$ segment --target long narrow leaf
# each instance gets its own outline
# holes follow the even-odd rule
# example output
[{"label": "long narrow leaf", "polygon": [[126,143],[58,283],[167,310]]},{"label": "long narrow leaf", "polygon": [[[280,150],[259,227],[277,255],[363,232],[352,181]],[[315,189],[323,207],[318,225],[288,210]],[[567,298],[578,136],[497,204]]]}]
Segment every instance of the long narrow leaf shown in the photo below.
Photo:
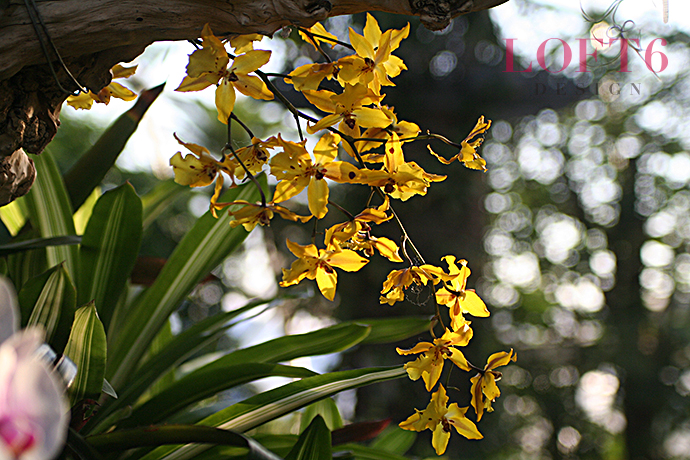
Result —
[{"label": "long narrow leaf", "polygon": [[120,116],[101,136],[93,146],[83,155],[79,159],[64,176],[70,203],[72,210],[77,210],[95,188],[99,185],[118,157],[130,137],[135,131],[143,115],[163,90],[164,84],[143,92],[132,108]]},{"label": "long narrow leaf", "polygon": [[332,458],[331,445],[331,434],[325,422],[321,416],[317,415],[308,426],[306,430],[303,431],[295,445],[285,458],[285,460],[326,460]]},{"label": "long narrow leaf", "polygon": [[403,455],[411,448],[415,441],[418,433],[414,431],[404,430],[396,426],[392,429],[383,433],[373,441],[370,447],[400,455]]},{"label": "long narrow leaf", "polygon": [[387,318],[366,319],[358,320],[356,322],[371,326],[371,333],[363,340],[362,344],[379,344],[392,343],[403,340],[429,330],[431,317],[427,316],[413,316],[409,317]]},{"label": "long narrow leaf", "polygon": [[100,318],[107,330],[113,314],[115,306],[122,293],[139,251],[142,232],[142,208],[141,201],[130,184],[126,183],[102,195],[96,203],[82,239],[80,250],[81,267],[78,288],[78,304],[84,304],[93,299],[98,307]]},{"label": "long narrow leaf", "polygon": [[103,456],[90,444],[83,438],[81,434],[72,428],[69,428],[66,441],[65,451],[74,454],[74,458],[77,458],[87,460],[102,460]]},{"label": "long narrow leaf", "polygon": [[[330,373],[303,379],[252,397],[218,412],[202,421],[198,424],[244,432],[319,400],[342,391],[391,379],[400,378],[407,375],[403,366],[389,368],[372,368]],[[170,460],[190,459],[209,448],[202,445],[188,445],[180,447],[159,447],[142,458],[145,460],[163,459]]]},{"label": "long narrow leaf", "polygon": [[[47,263],[46,258],[46,252],[45,248],[39,248],[11,254],[7,256],[7,274],[12,279],[13,283],[17,289],[21,289],[26,282],[44,273],[50,268]],[[27,240],[39,236],[37,229],[31,229],[26,236]]]},{"label": "long narrow leaf", "polygon": [[143,228],[147,229],[163,211],[185,192],[190,189],[176,183],[172,180],[161,181],[150,191],[141,197],[143,206]]},{"label": "long narrow leaf", "polygon": [[347,444],[345,445],[341,445],[334,449],[334,454],[341,456],[349,455],[362,460],[410,460],[401,455],[383,450],[364,446],[357,444]]},{"label": "long narrow leaf", "polygon": [[[169,316],[198,283],[229,254],[238,247],[248,234],[241,226],[234,228],[229,226],[230,218],[225,212],[216,220],[208,211],[184,237],[168,260],[153,286],[146,290],[129,310],[125,328],[113,343],[108,369],[109,379],[115,388],[121,387],[131,376],[131,371],[136,367],[155,336]],[[222,201],[232,201],[238,199],[253,201],[258,198],[258,192],[253,182],[228,191],[221,197]]]},{"label": "long narrow leaf", "polygon": [[[86,426],[84,430],[89,430],[117,411],[133,404],[154,382],[168,371],[176,366],[237,323],[228,323],[238,316],[264,303],[264,301],[257,301],[230,312],[218,314],[207,318],[174,337],[162,351],[147,358],[136,372],[132,380],[120,391],[118,400],[109,400]],[[99,425],[95,432],[100,432],[103,427]]]},{"label": "long narrow leaf", "polygon": [[[298,435],[280,435],[260,433],[256,433],[251,437],[263,446],[283,459],[297,442]],[[196,456],[194,460],[244,460],[246,455],[246,450],[240,449],[235,447],[221,446],[215,446]]]},{"label": "long narrow leaf", "polygon": [[224,356],[214,363],[204,366],[211,369],[216,365],[221,366],[246,362],[282,362],[306,356],[315,356],[343,351],[357,344],[366,338],[370,330],[369,326],[360,324],[343,323],[307,333],[285,336],[270,340],[248,348],[237,350]]},{"label": "long narrow leaf", "polygon": [[[167,321],[161,329],[152,343],[144,359],[146,362],[152,356],[158,355],[162,351],[169,345],[174,338],[171,321]],[[175,369],[170,369],[162,375],[154,384],[149,387],[142,397],[147,399],[154,395],[159,393],[175,382]]]},{"label": "long narrow leaf", "polygon": [[28,215],[28,211],[26,210],[25,201],[21,198],[1,207],[0,208],[0,219],[3,223],[11,236],[16,236],[26,222]]},{"label": "long narrow leaf", "polygon": [[277,364],[249,363],[238,364],[221,368],[217,367],[210,371],[202,369],[187,375],[162,392],[134,410],[132,414],[117,426],[125,428],[156,423],[160,422],[191,404],[212,396],[219,392],[232,388],[239,385],[267,377],[277,376],[281,377],[298,378],[310,377],[317,374],[308,369]]},{"label": "long narrow leaf", "polygon": [[52,246],[71,245],[77,245],[81,243],[81,237],[76,235],[68,235],[70,236],[65,236],[45,238],[38,238],[0,245],[0,256],[2,256],[34,249],[44,248]]},{"label": "long narrow leaf", "polygon": [[168,444],[195,443],[205,443],[215,445],[229,445],[249,449],[248,458],[259,460],[281,460],[276,455],[266,449],[251,438],[236,432],[205,426],[191,425],[163,425],[116,431],[87,438],[87,442],[102,452],[110,453],[122,451],[138,447],[157,446]]},{"label": "long narrow leaf", "polygon": [[95,306],[92,302],[77,310],[69,339],[64,353],[77,365],[77,375],[70,389],[71,393],[70,397],[72,404],[85,398],[96,399],[100,396],[103,386],[106,358],[106,340],[104,328],[97,315]]},{"label": "long narrow leaf", "polygon": [[332,398],[324,398],[307,406],[300,416],[300,431],[304,431],[312,421],[312,420],[318,416],[322,417],[330,431],[342,428],[343,422],[338,408],[335,402]]},{"label": "long narrow leaf", "polygon": [[[72,210],[62,177],[54,160],[47,149],[42,154],[34,159],[37,172],[37,178],[31,190],[26,196],[26,203],[29,210],[32,226],[38,229],[41,237],[46,238],[74,235],[75,231]],[[45,248],[48,266],[52,267],[63,262],[74,283],[78,286],[78,248],[74,246],[50,246]]]},{"label": "long narrow leaf", "polygon": [[59,354],[63,351],[66,345],[74,318],[76,303],[76,294],[75,289],[63,264],[59,264],[38,277],[32,279],[23,286],[18,295],[19,302],[22,313],[24,327],[36,325],[41,325],[46,332],[46,340]]}]

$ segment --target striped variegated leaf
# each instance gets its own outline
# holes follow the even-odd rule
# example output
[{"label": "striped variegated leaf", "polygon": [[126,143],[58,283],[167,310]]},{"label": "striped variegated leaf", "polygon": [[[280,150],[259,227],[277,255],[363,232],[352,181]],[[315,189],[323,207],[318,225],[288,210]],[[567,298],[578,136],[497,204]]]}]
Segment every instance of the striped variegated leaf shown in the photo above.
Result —
[{"label": "striped variegated leaf", "polygon": [[229,328],[236,324],[245,320],[244,318],[233,323],[231,321],[241,315],[248,312],[265,301],[258,301],[230,312],[226,312],[211,316],[176,335],[166,345],[163,349],[157,352],[150,348],[149,355],[135,374],[133,378],[119,393],[118,400],[108,400],[88,423],[85,429],[96,427],[93,431],[98,432],[107,428],[107,419],[115,413],[135,403],[151,385],[182,362],[208,344],[215,340]]},{"label": "striped variegated leaf", "polygon": [[142,208],[141,201],[130,184],[126,183],[103,194],[95,205],[83,236],[79,254],[81,263],[78,288],[78,304],[84,304],[93,300],[98,307],[99,317],[107,329],[114,312],[115,306],[123,291],[138,254],[142,235]]},{"label": "striped variegated leaf", "polygon": [[70,389],[70,399],[72,404],[86,398],[91,399],[98,399],[103,387],[106,359],[106,338],[103,326],[98,316],[94,302],[90,302],[76,311],[69,339],[64,353],[77,365],[77,375]]},{"label": "striped variegated leaf", "polygon": [[331,434],[323,418],[319,415],[317,415],[299,437],[297,442],[293,448],[284,459],[287,460],[320,460],[332,458],[331,439]]},{"label": "striped variegated leaf", "polygon": [[64,349],[68,339],[73,321],[76,304],[76,292],[71,280],[63,264],[59,264],[46,272],[30,280],[23,286],[18,295],[19,302],[22,313],[22,323],[24,327],[35,325],[42,325],[46,332],[46,340],[56,352],[61,353]]},{"label": "striped variegated leaf", "polygon": [[[75,235],[75,230],[71,206],[62,177],[54,160],[47,148],[41,155],[35,156],[34,160],[37,173],[37,177],[30,191],[26,196],[26,202],[33,228],[38,228],[41,237],[46,238],[71,235]],[[74,283],[78,286],[78,247],[70,245],[45,247],[48,266],[52,267],[63,262]]]},{"label": "striped variegated leaf", "polygon": [[332,398],[324,398],[306,407],[300,418],[300,431],[304,431],[315,417],[321,416],[325,422],[329,430],[332,431],[343,427],[343,422],[339,410],[335,402]]},{"label": "striped variegated leaf", "polygon": [[[199,424],[237,431],[244,432],[317,401],[343,391],[383,381],[407,376],[403,366],[389,368],[370,368],[330,373],[308,378],[259,394],[220,411],[202,420]],[[142,458],[145,460],[183,460],[191,459],[208,449],[206,445],[189,444],[184,446],[167,446],[159,447]]]},{"label": "striped variegated leaf", "polygon": [[[216,219],[207,211],[195,224],[178,245],[163,268],[153,285],[140,295],[128,309],[122,330],[116,330],[111,347],[108,366],[108,378],[116,389],[123,386],[132,376],[132,372],[137,366],[149,347],[151,342],[170,315],[199,282],[241,244],[248,233],[240,226],[232,229],[229,224],[231,219],[226,212]],[[222,196],[220,201],[226,202],[238,199],[254,202],[260,195],[253,182],[230,190]]]},{"label": "striped variegated leaf", "polygon": [[193,425],[159,425],[111,432],[89,437],[88,442],[101,452],[111,454],[116,452],[139,447],[195,442],[206,443],[212,445],[234,446],[244,449],[243,458],[250,460],[281,460],[279,457],[251,438],[239,433],[205,426]]},{"label": "striped variegated leaf", "polygon": [[396,453],[384,450],[352,443],[354,444],[348,444],[340,445],[333,449],[333,454],[347,458],[356,458],[360,460],[410,460],[406,457]]},{"label": "striped variegated leaf", "polygon": [[212,371],[206,371],[202,368],[185,376],[132,411],[130,416],[118,423],[118,427],[127,428],[161,422],[192,404],[215,395],[220,392],[242,384],[268,377],[277,377],[302,378],[317,375],[313,371],[303,368],[270,363],[245,363],[237,365],[232,365],[216,368]]}]

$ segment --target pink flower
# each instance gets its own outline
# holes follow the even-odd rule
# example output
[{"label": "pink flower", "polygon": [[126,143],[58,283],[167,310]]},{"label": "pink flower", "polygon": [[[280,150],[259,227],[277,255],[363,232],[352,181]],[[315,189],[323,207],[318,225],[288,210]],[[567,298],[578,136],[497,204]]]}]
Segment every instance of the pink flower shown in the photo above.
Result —
[{"label": "pink flower", "polygon": [[63,448],[69,422],[69,408],[64,385],[57,374],[43,361],[37,353],[38,348],[43,344],[43,331],[39,328],[30,328],[16,333],[19,316],[13,289],[7,281],[0,277],[0,460],[10,459],[17,460],[49,460],[56,457]]}]

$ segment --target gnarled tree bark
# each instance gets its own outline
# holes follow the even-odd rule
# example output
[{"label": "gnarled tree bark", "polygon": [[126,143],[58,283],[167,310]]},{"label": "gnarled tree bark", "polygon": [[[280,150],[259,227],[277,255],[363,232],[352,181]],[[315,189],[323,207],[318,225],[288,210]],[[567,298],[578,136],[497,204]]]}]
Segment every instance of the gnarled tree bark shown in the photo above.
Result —
[{"label": "gnarled tree bark", "polygon": [[[367,11],[378,11],[419,16],[424,25],[433,30],[442,29],[456,16],[497,6],[508,0],[146,0],[35,0],[35,4],[55,46],[68,68],[80,83],[96,93],[110,82],[110,70],[116,63],[130,61],[154,41],[194,39],[198,37],[203,24],[209,23],[216,34],[222,36],[256,33],[270,35],[283,27],[293,25],[308,27],[328,17]],[[35,176],[33,163],[26,153],[40,154],[57,132],[61,105],[68,95],[61,89],[49,68],[29,15],[25,0],[11,0],[4,8],[0,5],[0,33],[5,39],[0,41],[0,207],[28,192]],[[70,90],[78,89],[58,64],[54,63],[60,85]]]}]

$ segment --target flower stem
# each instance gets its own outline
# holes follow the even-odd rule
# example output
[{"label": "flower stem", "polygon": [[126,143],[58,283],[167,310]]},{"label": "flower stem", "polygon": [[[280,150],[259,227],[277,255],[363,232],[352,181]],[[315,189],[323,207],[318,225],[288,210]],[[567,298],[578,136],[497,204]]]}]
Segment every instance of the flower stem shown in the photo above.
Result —
[{"label": "flower stem", "polygon": [[228,140],[222,151],[224,158],[226,154],[225,151],[229,149],[233,154],[238,163],[241,165],[244,170],[246,175],[252,181],[259,191],[261,196],[262,207],[266,207],[266,197],[264,192],[261,186],[255,176],[250,172],[246,166],[239,157],[232,145],[231,128],[232,120],[234,119],[240,123],[247,131],[248,129],[244,124],[238,120],[236,116],[232,112],[227,120],[228,132]]}]

